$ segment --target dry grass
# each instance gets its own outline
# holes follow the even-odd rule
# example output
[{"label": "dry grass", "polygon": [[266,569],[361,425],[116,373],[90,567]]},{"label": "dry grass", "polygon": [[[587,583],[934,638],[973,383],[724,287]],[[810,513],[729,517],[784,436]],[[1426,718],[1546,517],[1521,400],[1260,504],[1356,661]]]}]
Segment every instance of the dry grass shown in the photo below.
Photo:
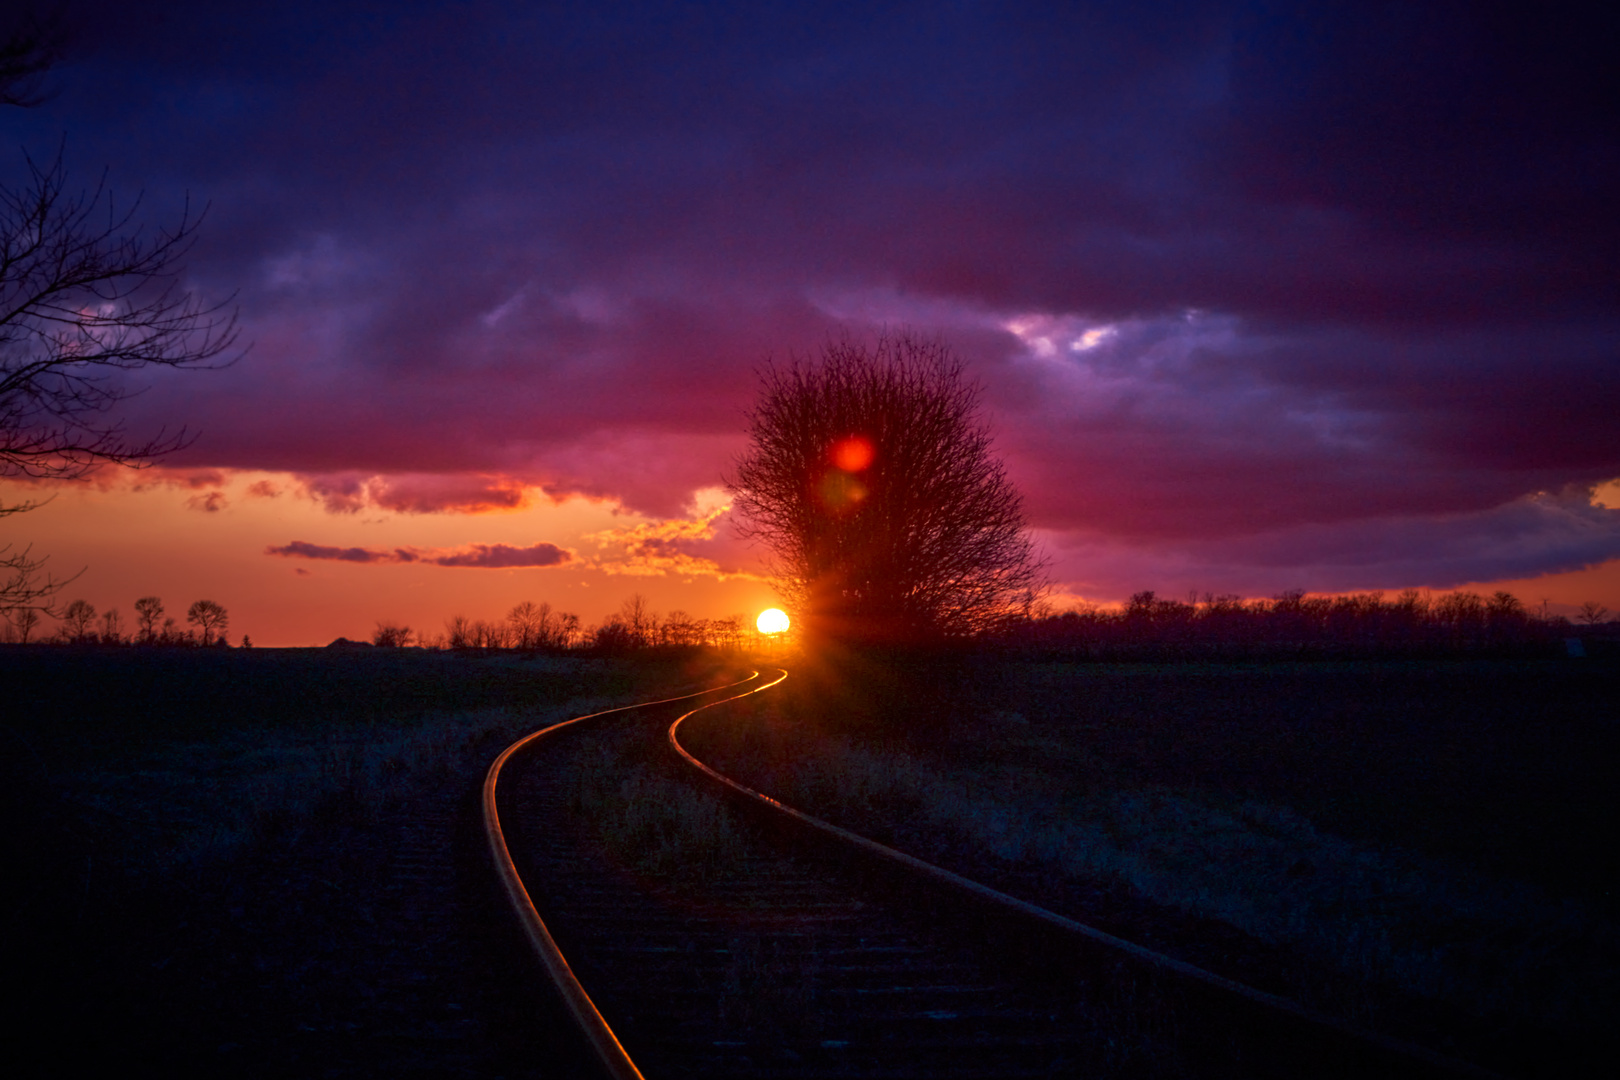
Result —
[{"label": "dry grass", "polygon": [[[909,851],[948,862],[961,852],[1072,880],[1122,883],[1154,903],[1231,925],[1262,941],[1282,946],[1339,973],[1316,1004],[1374,1024],[1373,999],[1355,987],[1381,984],[1480,1017],[1512,1017],[1597,1033],[1610,1025],[1620,993],[1620,927],[1597,906],[1450,861],[1330,833],[1287,806],[1251,799],[1233,799],[1195,788],[1130,783],[1090,760],[1084,738],[1030,725],[1016,713],[985,714],[981,736],[1001,747],[992,762],[943,764],[912,752],[832,736],[799,743],[785,760],[755,744],[732,744],[730,764],[784,801],[848,823],[885,822]],[[767,704],[751,720],[765,730],[791,722]]]},{"label": "dry grass", "polygon": [[639,740],[626,735],[598,743],[574,776],[569,808],[599,837],[614,856],[642,873],[658,877],[716,880],[728,874],[748,852],[743,828],[716,794],[673,778],[631,749]]}]

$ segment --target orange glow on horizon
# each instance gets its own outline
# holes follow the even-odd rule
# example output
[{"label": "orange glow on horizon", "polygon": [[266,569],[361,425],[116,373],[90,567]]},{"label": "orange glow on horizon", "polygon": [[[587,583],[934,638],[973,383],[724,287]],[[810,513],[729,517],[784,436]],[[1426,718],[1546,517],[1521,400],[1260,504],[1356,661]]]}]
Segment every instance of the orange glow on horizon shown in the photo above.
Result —
[{"label": "orange glow on horizon", "polygon": [[[404,513],[369,505],[360,512],[337,512],[325,501],[304,493],[295,474],[221,471],[201,478],[213,487],[170,483],[166,477],[108,471],[91,483],[34,487],[0,479],[0,504],[51,499],[35,510],[6,520],[27,526],[22,538],[58,577],[74,577],[60,601],[84,600],[101,612],[119,609],[127,631],[135,599],[155,594],[180,617],[192,601],[211,598],[229,609],[232,645],[247,635],[257,647],[321,647],[337,637],[368,641],[380,621],[406,625],[431,638],[455,615],[499,623],[518,601],[545,602],[591,626],[612,615],[632,593],[641,593],[655,613],[684,612],[695,618],[722,619],[762,610],[773,598],[769,582],[739,555],[698,546],[672,559],[655,540],[696,541],[708,532],[707,512],[686,523],[641,518],[608,499],[535,500],[524,510],[491,514],[466,512]],[[315,549],[386,555],[418,549],[451,553],[533,547],[542,541],[576,553],[576,557],[546,565],[495,566],[493,562],[322,558],[265,554],[267,546],[284,548],[297,540]],[[714,554],[740,564],[719,570]],[[210,503],[195,496],[219,493]]]}]

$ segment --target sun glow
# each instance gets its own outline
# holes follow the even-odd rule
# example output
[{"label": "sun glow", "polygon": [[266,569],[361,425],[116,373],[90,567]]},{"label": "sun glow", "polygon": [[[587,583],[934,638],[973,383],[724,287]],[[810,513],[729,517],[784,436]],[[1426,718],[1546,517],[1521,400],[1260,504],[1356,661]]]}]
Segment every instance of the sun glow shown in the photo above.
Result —
[{"label": "sun glow", "polygon": [[788,616],[781,609],[771,608],[761,613],[757,620],[757,627],[760,633],[767,635],[773,635],[786,631],[790,625]]},{"label": "sun glow", "polygon": [[831,452],[832,459],[837,468],[845,472],[851,473],[863,471],[872,464],[875,454],[875,449],[870,441],[860,436],[851,436],[841,440],[832,447]]}]

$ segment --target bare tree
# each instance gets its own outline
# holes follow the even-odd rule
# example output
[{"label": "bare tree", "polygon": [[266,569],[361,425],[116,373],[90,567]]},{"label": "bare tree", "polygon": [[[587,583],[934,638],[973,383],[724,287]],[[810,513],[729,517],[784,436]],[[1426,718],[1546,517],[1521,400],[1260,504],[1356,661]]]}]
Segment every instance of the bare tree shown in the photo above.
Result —
[{"label": "bare tree", "polygon": [[87,641],[92,636],[92,628],[97,613],[95,607],[84,600],[78,599],[68,604],[62,614],[61,636],[66,641],[80,643]]},{"label": "bare tree", "polygon": [[102,626],[101,637],[103,644],[118,645],[124,643],[123,632],[123,622],[121,614],[117,609],[108,609],[102,616]]},{"label": "bare tree", "polygon": [[690,646],[702,643],[702,627],[685,611],[677,609],[667,615],[659,628],[658,637],[661,644],[676,646]]},{"label": "bare tree", "polygon": [[228,614],[224,607],[211,600],[200,600],[193,603],[188,610],[186,618],[187,622],[197,627],[202,645],[206,646],[212,643],[215,631],[218,631],[218,641],[223,644],[225,640],[225,632],[228,626]]},{"label": "bare tree", "polygon": [[7,613],[8,622],[14,630],[19,643],[27,644],[33,632],[41,620],[41,614],[37,609],[30,607],[19,607]]},{"label": "bare tree", "polygon": [[413,639],[413,630],[408,626],[387,622],[379,621],[372,637],[372,644],[381,647],[405,647],[410,645]]},{"label": "bare tree", "polygon": [[642,594],[637,593],[623,603],[619,617],[631,641],[631,648],[645,648],[655,644],[658,638],[659,618]]},{"label": "bare tree", "polygon": [[[178,275],[204,216],[187,205],[173,226],[148,232],[136,225],[139,198],[120,208],[102,180],[91,192],[70,192],[61,153],[48,167],[27,159],[27,179],[15,188],[0,186],[0,477],[77,478],[106,463],[138,467],[188,442],[185,430],[134,437],[110,413],[135,390],[127,373],[156,367],[185,368],[213,366],[235,348],[238,330],[228,301],[209,305],[181,287]],[[0,105],[36,105],[43,99],[39,80],[58,58],[62,39],[50,25],[28,19],[0,37]],[[42,562],[0,545],[0,611],[26,606],[43,608],[66,581],[43,573]],[[0,506],[0,517],[33,508],[37,502]]]},{"label": "bare tree", "polygon": [[138,624],[140,629],[139,640],[148,645],[157,641],[165,609],[159,597],[153,596],[137,598],[134,604]]},{"label": "bare tree", "polygon": [[1609,613],[1609,609],[1605,606],[1594,601],[1588,601],[1581,604],[1579,618],[1589,626],[1595,626],[1604,621]]},{"label": "bare tree", "polygon": [[714,620],[712,624],[713,628],[714,644],[719,648],[733,650],[740,648],[743,640],[743,628],[747,622],[747,617],[742,614],[734,614],[721,619]]},{"label": "bare tree", "polygon": [[234,316],[221,305],[207,305],[179,286],[180,262],[193,244],[202,217],[185,210],[174,227],[146,236],[133,223],[139,200],[120,212],[104,185],[87,194],[68,194],[61,159],[44,169],[29,161],[30,182],[18,190],[0,189],[0,475],[75,479],[105,463],[138,467],[188,441],[184,432],[134,439],[106,415],[133,391],[117,373],[156,367],[182,368],[208,366],[233,348],[237,335]]},{"label": "bare tree", "polygon": [[1018,615],[1026,596],[1041,586],[1041,568],[1024,527],[1020,498],[992,453],[990,434],[979,418],[979,387],[964,378],[962,365],[943,344],[905,334],[882,337],[872,349],[848,342],[828,345],[815,363],[796,361],[763,369],[761,397],[750,417],[751,444],[727,484],[744,519],[744,535],[764,541],[774,554],[777,587],[801,624],[815,636],[876,641],[923,641],[985,632]]},{"label": "bare tree", "polygon": [[536,604],[530,601],[523,601],[512,608],[507,617],[510,628],[509,639],[512,647],[525,650],[554,647],[558,626],[549,603]]},{"label": "bare tree", "polygon": [[476,620],[471,625],[471,644],[473,648],[490,649],[506,649],[509,635],[507,626],[501,621]]},{"label": "bare tree", "polygon": [[644,645],[631,628],[623,615],[613,614],[606,617],[594,630],[591,635],[591,646],[602,652],[617,654],[631,651]]},{"label": "bare tree", "polygon": [[445,622],[446,647],[453,650],[469,648],[473,643],[472,638],[472,625],[465,615],[456,615]]},{"label": "bare tree", "polygon": [[578,615],[566,612],[558,614],[554,642],[554,647],[561,649],[572,649],[583,637],[581,621]]}]

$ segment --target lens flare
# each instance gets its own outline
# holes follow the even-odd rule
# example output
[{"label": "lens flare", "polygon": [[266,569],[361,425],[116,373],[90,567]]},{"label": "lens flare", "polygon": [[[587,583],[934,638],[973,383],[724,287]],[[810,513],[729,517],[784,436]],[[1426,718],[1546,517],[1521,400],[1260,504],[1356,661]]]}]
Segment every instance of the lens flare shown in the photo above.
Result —
[{"label": "lens flare", "polygon": [[832,462],[840,470],[851,473],[863,471],[871,465],[875,456],[875,449],[869,440],[861,436],[850,436],[835,443],[831,449]]},{"label": "lens flare", "polygon": [[757,626],[760,633],[770,635],[786,631],[789,626],[789,619],[785,612],[779,609],[773,608],[760,613],[757,620]]},{"label": "lens flare", "polygon": [[870,494],[865,485],[852,474],[835,469],[830,471],[822,478],[819,488],[820,499],[824,506],[831,511],[841,514],[853,509]]}]

